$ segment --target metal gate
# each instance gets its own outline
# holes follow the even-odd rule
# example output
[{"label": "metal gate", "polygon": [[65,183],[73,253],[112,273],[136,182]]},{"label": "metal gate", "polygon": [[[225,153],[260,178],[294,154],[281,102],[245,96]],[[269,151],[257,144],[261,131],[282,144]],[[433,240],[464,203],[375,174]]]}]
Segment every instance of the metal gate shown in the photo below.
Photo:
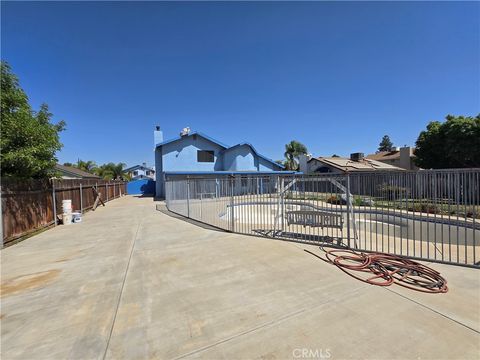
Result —
[{"label": "metal gate", "polygon": [[460,169],[462,170],[378,172],[344,174],[298,175],[244,175],[202,177],[190,176],[172,176],[166,178],[166,201],[169,211],[233,232],[311,243],[328,243],[348,246],[359,250],[384,252],[423,260],[444,262],[480,268],[480,169]]}]

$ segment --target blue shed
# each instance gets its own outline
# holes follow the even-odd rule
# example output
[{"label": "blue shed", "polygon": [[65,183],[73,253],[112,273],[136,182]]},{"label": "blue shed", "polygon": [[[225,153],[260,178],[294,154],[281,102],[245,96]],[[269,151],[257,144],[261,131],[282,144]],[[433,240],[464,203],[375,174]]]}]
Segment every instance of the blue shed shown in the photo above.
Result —
[{"label": "blue shed", "polygon": [[155,194],[155,181],[151,179],[139,179],[137,180],[133,180],[128,182],[127,187],[127,194],[132,195],[141,195],[145,196],[147,195],[154,196]]}]

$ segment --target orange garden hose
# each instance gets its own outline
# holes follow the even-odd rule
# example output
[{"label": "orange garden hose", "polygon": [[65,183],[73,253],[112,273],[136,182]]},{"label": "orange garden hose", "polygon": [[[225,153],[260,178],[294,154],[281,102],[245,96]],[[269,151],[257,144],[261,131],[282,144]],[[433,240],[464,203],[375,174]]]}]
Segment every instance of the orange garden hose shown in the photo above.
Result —
[{"label": "orange garden hose", "polygon": [[[448,290],[446,279],[441,276],[439,272],[427,266],[400,256],[383,253],[369,253],[357,252],[348,248],[341,249],[335,248],[327,251],[324,246],[319,247],[325,254],[325,258],[308,250],[304,249],[304,251],[313,255],[328,263],[334,265],[347,274],[358,280],[365,282],[372,285],[383,286],[388,286],[395,284],[414,290],[427,293],[446,293]],[[362,276],[359,273],[366,273],[370,275]]]}]

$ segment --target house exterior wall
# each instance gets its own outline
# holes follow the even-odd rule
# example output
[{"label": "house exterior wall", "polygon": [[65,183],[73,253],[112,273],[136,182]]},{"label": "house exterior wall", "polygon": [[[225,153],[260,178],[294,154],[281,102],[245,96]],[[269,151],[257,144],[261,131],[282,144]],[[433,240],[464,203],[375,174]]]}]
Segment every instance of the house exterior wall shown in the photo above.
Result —
[{"label": "house exterior wall", "polygon": [[155,172],[153,169],[147,168],[140,166],[134,166],[126,170],[132,180],[145,179],[149,179],[147,178],[154,180],[155,178]]},{"label": "house exterior wall", "polygon": [[146,171],[142,169],[137,169],[133,171],[132,170],[132,174],[134,177],[141,176],[146,176]]},{"label": "house exterior wall", "polygon": [[258,171],[281,171],[282,169],[283,168],[279,166],[271,163],[272,162],[267,161],[264,159],[259,157],[258,160]]},{"label": "house exterior wall", "polygon": [[407,146],[401,147],[396,156],[385,159],[386,158],[379,158],[375,160],[391,165],[399,167],[403,169],[410,170],[419,170],[419,167],[415,163],[414,148]]},{"label": "house exterior wall", "polygon": [[420,169],[416,165],[414,161],[414,156],[413,151],[414,149],[410,147],[401,147],[400,150],[399,167],[409,170],[416,170]]},{"label": "house exterior wall", "polygon": [[223,170],[228,171],[258,171],[258,156],[256,156],[248,145],[243,145],[230,149],[226,150],[223,155],[223,159],[224,165]]},{"label": "house exterior wall", "polygon": [[[162,151],[162,166],[163,171],[218,171],[222,170],[222,159],[219,152],[224,149],[221,146],[199,136],[189,136],[177,141],[166,144],[161,147]],[[197,151],[199,150],[214,151],[214,162],[210,163],[197,161]]]},{"label": "house exterior wall", "polygon": [[[274,171],[281,171],[282,167],[276,164],[270,162],[258,155],[250,145],[246,144],[236,146],[226,149],[222,146],[199,135],[193,134],[181,138],[175,141],[168,142],[156,148],[155,152],[156,186],[156,196],[160,198],[164,197],[165,172],[205,172],[228,171],[240,172]],[[197,162],[197,151],[201,150],[214,151],[214,162]]]},{"label": "house exterior wall", "polygon": [[155,191],[156,197],[162,198],[165,196],[164,191],[164,182],[165,178],[163,170],[162,152],[162,148],[160,147],[155,149],[155,167],[156,171],[155,176]]},{"label": "house exterior wall", "polygon": [[[223,160],[219,153],[224,149],[219,145],[214,143],[200,136],[187,136],[177,141],[171,142],[156,148],[155,153],[156,183],[156,197],[164,197],[164,172],[169,171],[190,171],[194,172],[201,171],[218,171],[222,170],[223,164]],[[197,150],[214,151],[214,163],[197,162]]]},{"label": "house exterior wall", "polygon": [[[241,195],[264,194],[278,191],[279,181],[279,175],[278,172],[270,175],[268,174],[264,174],[260,177],[251,178],[251,173],[246,175],[240,174],[234,174],[233,177],[234,187],[233,187],[235,195]],[[203,179],[214,179],[219,176],[215,174],[203,174],[199,175],[191,174],[188,175],[184,174],[166,174],[165,177],[170,180],[175,179],[180,180],[184,180],[188,178],[193,179],[199,177]],[[221,182],[217,181],[204,182],[204,187],[201,189],[206,193],[213,193],[218,194],[225,190],[221,188]],[[288,175],[294,172],[286,172]]]}]

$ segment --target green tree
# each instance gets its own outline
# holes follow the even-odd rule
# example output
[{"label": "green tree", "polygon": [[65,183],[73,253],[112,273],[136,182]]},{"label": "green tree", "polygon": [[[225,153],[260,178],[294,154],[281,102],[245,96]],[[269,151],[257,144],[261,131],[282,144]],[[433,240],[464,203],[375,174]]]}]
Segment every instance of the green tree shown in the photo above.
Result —
[{"label": "green tree", "polygon": [[96,168],[95,172],[99,176],[106,180],[130,180],[130,176],[126,173],[124,169],[127,164],[121,163],[116,164],[110,161],[110,163],[104,164]]},{"label": "green tree", "polygon": [[394,149],[394,146],[388,135],[384,135],[380,143],[378,148],[378,152],[391,151]]},{"label": "green tree", "polygon": [[52,114],[49,112],[48,105],[42,104],[37,112],[33,111],[28,101],[28,97],[19,84],[18,78],[12,73],[9,65],[2,61],[0,65],[1,69],[1,89],[0,114],[1,118],[0,137],[0,146],[1,150],[0,159],[2,176],[7,176],[23,178],[43,178],[55,175],[55,166],[57,162],[55,155],[62,147],[58,134],[65,129],[65,122],[61,121],[55,125],[51,123]]},{"label": "green tree", "polygon": [[297,141],[294,140],[289,143],[285,145],[285,151],[284,155],[286,159],[284,165],[287,170],[298,170],[298,159],[299,155],[303,154],[307,154],[308,151],[305,145]]},{"label": "green tree", "polygon": [[76,166],[75,165],[69,162],[66,162],[62,164],[65,166],[72,167]]},{"label": "green tree", "polygon": [[77,162],[76,167],[81,170],[91,173],[94,173],[97,167],[96,163],[93,161],[84,161],[79,159]]},{"label": "green tree", "polygon": [[425,130],[420,133],[416,142],[415,157],[415,162],[419,167],[427,169],[480,167],[480,114],[475,117],[470,117],[447,115],[446,121],[442,123],[437,121],[430,122]]}]

